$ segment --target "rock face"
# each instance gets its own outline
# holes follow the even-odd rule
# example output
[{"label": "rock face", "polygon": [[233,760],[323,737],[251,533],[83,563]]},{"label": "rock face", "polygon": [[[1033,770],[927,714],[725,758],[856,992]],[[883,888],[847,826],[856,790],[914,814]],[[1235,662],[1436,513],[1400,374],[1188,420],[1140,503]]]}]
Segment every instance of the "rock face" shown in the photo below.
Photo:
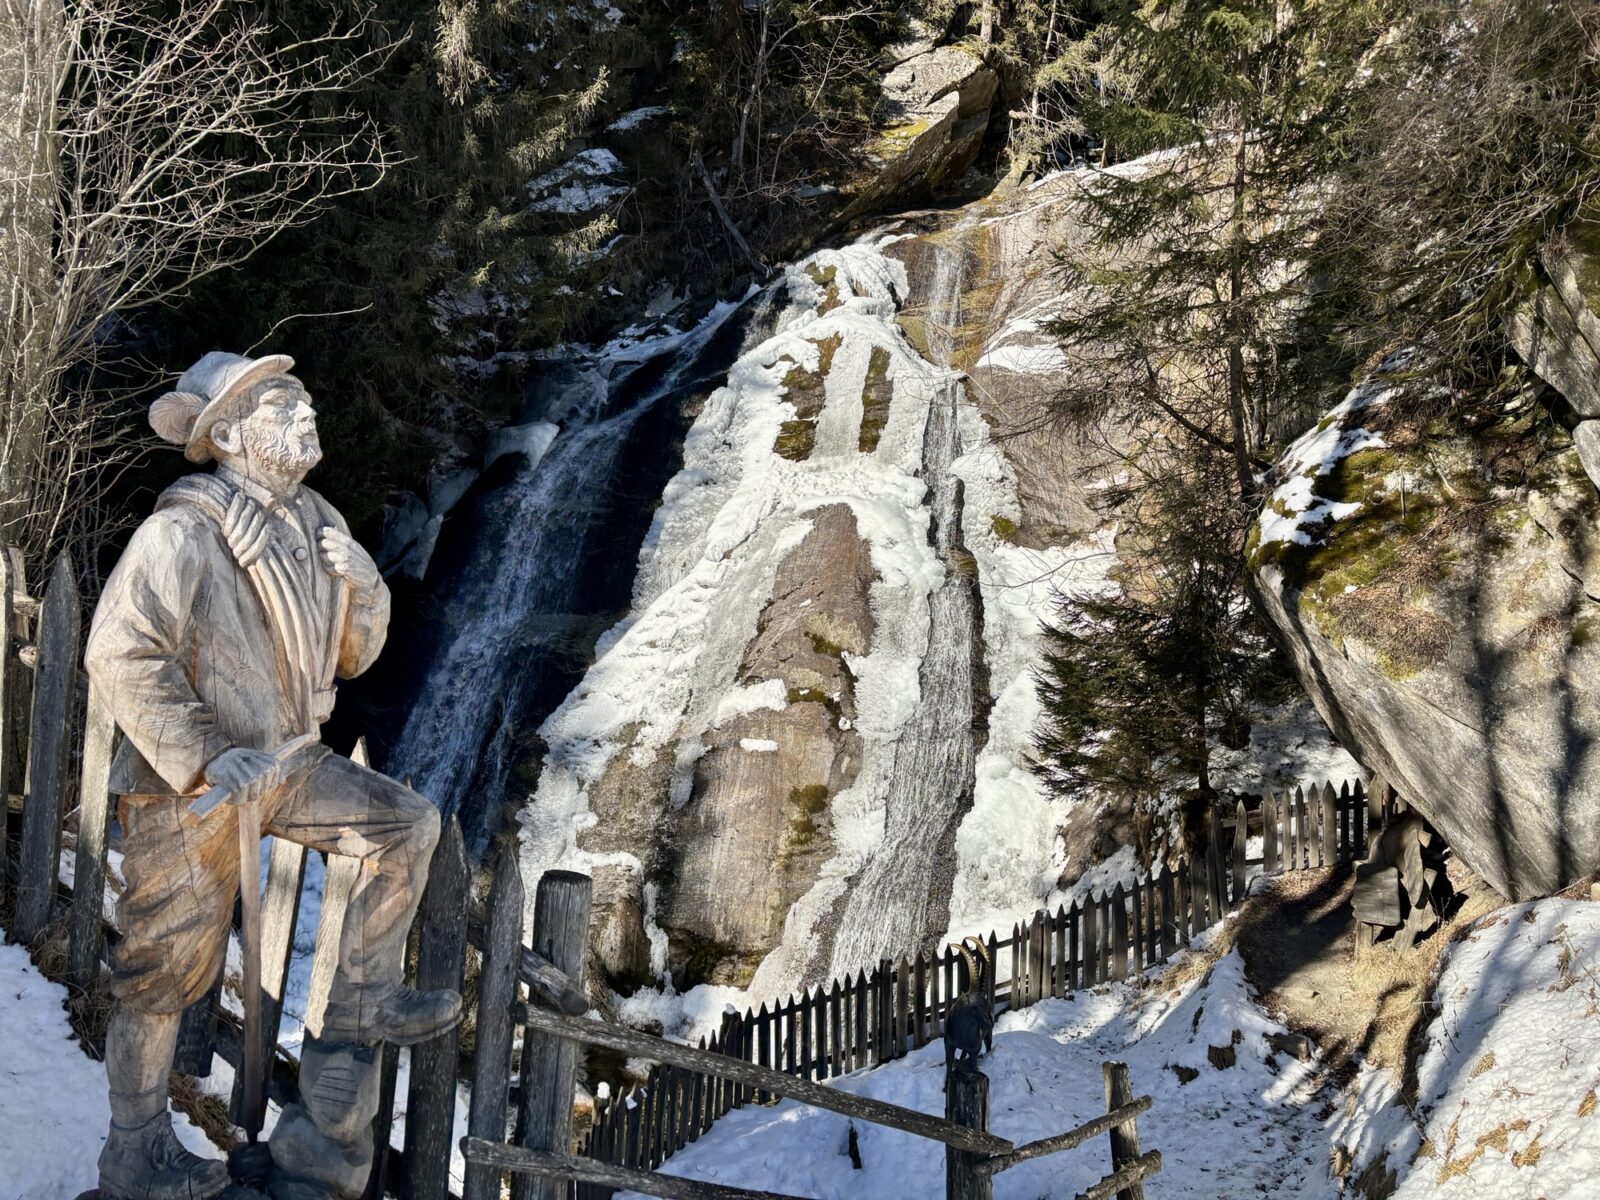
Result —
[{"label": "rock face", "polygon": [[1559,238],[1546,245],[1541,254],[1547,281],[1513,317],[1508,330],[1513,346],[1529,366],[1564,397],[1577,421],[1572,437],[1589,476],[1600,486],[1600,218],[1580,218],[1565,228]]},{"label": "rock face", "polygon": [[839,218],[845,221],[883,206],[891,198],[900,204],[954,181],[971,164],[981,145],[999,79],[972,48],[964,46],[933,46],[931,40],[905,45],[884,78],[877,118],[879,132],[866,149],[877,170],[851,189],[851,199]]},{"label": "rock face", "polygon": [[1390,359],[1292,447],[1276,471],[1277,487],[1249,541],[1250,566],[1258,596],[1324,719],[1361,762],[1385,776],[1435,824],[1468,865],[1505,895],[1519,900],[1556,890],[1600,867],[1600,641],[1600,539],[1595,534],[1600,505],[1575,448],[1528,390],[1492,409],[1461,400],[1440,417],[1439,387],[1419,378],[1416,360],[1402,353]]},{"label": "rock face", "polygon": [[784,561],[738,673],[744,686],[781,681],[786,707],[750,712],[708,733],[706,750],[695,766],[692,796],[673,818],[677,884],[661,921],[669,939],[671,958],[689,977],[719,984],[748,978],[767,949],[777,943],[788,909],[804,894],[833,850],[827,801],[852,784],[862,756],[852,680],[844,656],[868,654],[873,629],[868,593],[876,573],[849,506],[838,503],[814,512],[812,529]]}]

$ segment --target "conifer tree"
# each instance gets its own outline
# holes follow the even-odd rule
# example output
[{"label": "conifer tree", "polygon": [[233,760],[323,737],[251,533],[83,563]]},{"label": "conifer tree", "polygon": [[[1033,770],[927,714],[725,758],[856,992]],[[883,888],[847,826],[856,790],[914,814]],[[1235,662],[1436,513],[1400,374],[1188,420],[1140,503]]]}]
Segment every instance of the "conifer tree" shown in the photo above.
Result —
[{"label": "conifer tree", "polygon": [[1201,796],[1210,790],[1206,738],[1235,723],[1269,648],[1254,623],[1243,587],[1242,541],[1260,501],[1260,474],[1275,455],[1274,441],[1290,428],[1297,360],[1322,348],[1301,322],[1310,292],[1306,262],[1317,231],[1318,185],[1340,154],[1344,87],[1367,35],[1365,19],[1350,5],[1334,17],[1315,4],[1270,0],[1157,0],[1106,5],[1103,22],[1062,53],[1056,69],[1091,100],[1085,126],[1100,138],[1104,164],[1083,188],[1084,236],[1063,255],[1072,285],[1055,330],[1071,366],[1055,407],[1065,426],[1085,431],[1115,425],[1127,476],[1119,538],[1145,566],[1116,599],[1063,601],[1043,681],[1048,715],[1038,743],[1046,772],[1064,791],[1085,785],[1131,798],[1152,798],[1186,775]]}]

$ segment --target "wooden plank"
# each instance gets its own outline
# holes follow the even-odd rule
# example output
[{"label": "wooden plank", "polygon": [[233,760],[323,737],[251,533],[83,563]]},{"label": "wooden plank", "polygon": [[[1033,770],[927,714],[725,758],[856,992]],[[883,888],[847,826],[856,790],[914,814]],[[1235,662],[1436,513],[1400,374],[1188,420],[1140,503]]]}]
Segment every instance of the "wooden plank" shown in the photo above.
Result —
[{"label": "wooden plank", "polygon": [[1082,937],[1083,915],[1079,901],[1075,898],[1067,911],[1067,954],[1065,968],[1065,995],[1070,995],[1082,985],[1083,944]]},{"label": "wooden plank", "polygon": [[915,1047],[920,1048],[929,1041],[927,993],[928,972],[926,954],[919,951],[914,960],[912,970],[913,1024],[913,1042]]},{"label": "wooden plank", "polygon": [[1070,966],[1067,947],[1067,934],[1068,916],[1066,908],[1063,904],[1058,909],[1053,919],[1051,928],[1054,941],[1053,952],[1054,963],[1051,975],[1050,993],[1053,998],[1061,998],[1067,994],[1067,976]]},{"label": "wooden plank", "polygon": [[1278,854],[1278,815],[1276,799],[1270,789],[1261,798],[1262,827],[1263,831],[1263,875],[1274,875],[1279,871]]},{"label": "wooden plank", "polygon": [[1234,906],[1242,904],[1247,891],[1247,877],[1246,858],[1248,835],[1247,815],[1243,799],[1236,803],[1231,859],[1231,899]]},{"label": "wooden plank", "polygon": [[79,597],[70,555],[64,552],[56,561],[44,599],[39,628],[26,788],[21,839],[19,880],[11,933],[12,940],[28,945],[40,936],[49,922],[58,879],[61,833],[68,792],[68,749],[76,694],[80,632]]},{"label": "wooden plank", "polygon": [[981,1153],[1004,1153],[1013,1148],[1010,1142],[992,1135],[976,1135],[930,1115],[766,1069],[750,1063],[597,1020],[569,1017],[524,1004],[516,1009],[532,1028],[564,1039],[607,1048],[647,1060],[666,1063],[756,1087],[764,1087],[780,1095],[817,1107]]},{"label": "wooden plank", "polygon": [[461,1141],[462,1152],[469,1162],[545,1179],[559,1196],[565,1193],[554,1181],[576,1180],[673,1200],[805,1200],[793,1196],[689,1180],[581,1158],[538,1152],[467,1137]]},{"label": "wooden plank", "polygon": [[902,956],[895,970],[894,983],[894,1057],[898,1058],[907,1054],[910,1037],[910,1025],[911,1013],[909,996],[910,980],[910,966],[908,961]]},{"label": "wooden plank", "polygon": [[1100,982],[1099,967],[1097,960],[1097,951],[1099,943],[1098,930],[1098,906],[1091,892],[1084,897],[1082,935],[1083,987],[1090,988]]},{"label": "wooden plank", "polygon": [[893,967],[889,959],[881,957],[874,978],[874,1017],[876,1024],[873,1040],[876,1063],[885,1063],[893,1057],[892,1045],[893,1023],[892,1009]]},{"label": "wooden plank", "polygon": [[1127,901],[1123,883],[1119,880],[1114,888],[1110,899],[1111,931],[1111,979],[1119,981],[1128,978],[1129,962],[1129,939]]},{"label": "wooden plank", "polygon": [[[964,1063],[946,1074],[946,1118],[954,1125],[980,1133],[987,1133],[989,1112],[989,1080],[974,1064]],[[979,1169],[987,1157],[947,1145],[946,1150],[946,1200],[992,1200],[992,1175]]]},{"label": "wooden plank", "polygon": [[[326,861],[324,884],[307,999],[306,1028],[314,1036],[319,1036],[334,976],[338,968],[339,945],[350,897],[361,870],[360,860],[340,854],[329,854]],[[464,955],[466,945],[464,912],[462,913],[462,946]]]},{"label": "wooden plank", "polygon": [[[301,895],[306,854],[306,848],[275,836],[271,841],[261,919],[261,966],[262,1038],[268,1058],[276,1047],[288,969]],[[231,1102],[232,1112],[242,1112],[243,1074],[237,1073],[234,1080]],[[307,1031],[319,1033],[321,1010],[314,1028],[307,1018]]]},{"label": "wooden plank", "polygon": [[1340,860],[1338,830],[1338,808],[1337,799],[1331,783],[1324,783],[1321,795],[1322,823],[1322,859],[1325,865],[1331,866]]},{"label": "wooden plank", "polygon": [[[524,894],[514,841],[502,842],[490,888],[482,963],[479,978],[472,1089],[468,1120],[468,1135],[498,1142],[506,1137],[513,1034],[511,1007],[517,1000]],[[464,1183],[463,1200],[500,1200],[502,1176],[489,1168],[468,1167]]]},{"label": "wooden plank", "polygon": [[1181,948],[1186,948],[1189,944],[1194,928],[1194,916],[1190,909],[1192,894],[1189,877],[1189,866],[1187,860],[1180,862],[1174,882],[1174,910],[1177,926],[1177,945]]},{"label": "wooden plank", "polygon": [[74,877],[67,980],[70,986],[86,991],[98,976],[103,942],[103,917],[104,877],[110,798],[108,786],[116,731],[115,723],[101,690],[90,687],[87,704],[79,792],[78,830],[74,861]]},{"label": "wooden plank", "polygon": [[[410,1074],[404,1149],[406,1162],[402,1195],[407,1200],[445,1200],[448,1190],[459,1046],[457,1032],[453,1029],[410,1048]],[[416,971],[416,986],[420,989],[461,988],[465,956],[468,873],[460,823],[454,815],[447,818],[430,866],[427,885],[421,903],[422,921]]]},{"label": "wooden plank", "polygon": [[1075,1148],[1123,1123],[1130,1121],[1151,1108],[1152,1098],[1146,1095],[1114,1109],[1072,1130],[1020,1146],[1007,1154],[994,1156],[986,1161],[981,1169],[990,1174],[996,1174],[1026,1161]]},{"label": "wooden plank", "polygon": [[989,1008],[991,1012],[998,1012],[996,991],[997,987],[996,974],[991,965],[998,962],[998,945],[995,937],[992,933],[988,938],[986,944],[989,951],[989,961],[991,966],[986,975],[986,986]]},{"label": "wooden plank", "polygon": [[[180,1019],[179,1029],[174,1051],[173,1070],[196,1078],[208,1077],[212,1068],[213,1057],[219,1051],[217,1029],[223,970],[220,963],[217,976],[208,992],[185,1009]],[[236,1081],[242,1076],[242,1072],[235,1070]]]},{"label": "wooden plank", "polygon": [[1209,834],[1206,851],[1208,890],[1208,903],[1211,921],[1215,923],[1222,920],[1229,908],[1228,883],[1223,857],[1222,842],[1222,820],[1220,805],[1212,805],[1209,818]]},{"label": "wooden plank", "polygon": [[[529,1150],[566,1154],[570,1148],[577,1048],[570,1040],[553,1036],[531,1019],[537,1010],[529,1008],[521,1064],[522,1093],[516,1135],[517,1144]],[[580,989],[584,984],[585,955],[591,908],[592,883],[588,876],[568,871],[546,871],[537,884],[533,923],[533,949],[561,969]],[[559,1188],[551,1179],[525,1176],[513,1181],[512,1194],[515,1200],[558,1200]]]},{"label": "wooden plank", "polygon": [[14,576],[11,549],[0,542],[0,895],[8,889],[12,872],[9,798],[12,792],[12,763],[17,754],[13,710],[18,699],[17,684],[21,672],[12,652],[14,614],[13,595],[17,582]]},{"label": "wooden plank", "polygon": [[379,1200],[391,1190],[398,1191],[398,1183],[394,1188],[387,1187],[392,1165],[398,1161],[390,1146],[398,1065],[399,1047],[386,1043],[383,1048],[380,1066],[378,1109],[373,1122],[374,1156],[363,1200]]},{"label": "wooden plank", "polygon": [[[1130,1116],[1126,1120],[1111,1127],[1109,1133],[1113,1173],[1119,1172],[1141,1158],[1135,1118]],[[1128,1070],[1125,1063],[1109,1062],[1103,1064],[1103,1079],[1108,1112],[1119,1110],[1131,1104],[1133,1097]],[[1117,1200],[1146,1200],[1141,1177],[1116,1190]]]},{"label": "wooden plank", "polygon": [[1121,1195],[1127,1187],[1159,1172],[1161,1165],[1161,1152],[1153,1150],[1143,1155],[1137,1160],[1105,1177],[1098,1183],[1078,1194],[1075,1200],[1107,1200],[1114,1195]]},{"label": "wooden plank", "polygon": [[814,1011],[814,1002],[811,990],[803,987],[800,999],[798,1014],[800,1045],[797,1074],[805,1078],[811,1078],[813,1050],[812,1030]]},{"label": "wooden plank", "polygon": [[856,971],[856,1012],[854,1018],[856,1041],[856,1070],[869,1065],[869,1046],[867,1046],[867,971]]},{"label": "wooden plank", "polygon": [[1297,786],[1294,794],[1295,816],[1294,854],[1292,862],[1293,869],[1304,869],[1310,866],[1310,836],[1307,804],[1303,787]]}]

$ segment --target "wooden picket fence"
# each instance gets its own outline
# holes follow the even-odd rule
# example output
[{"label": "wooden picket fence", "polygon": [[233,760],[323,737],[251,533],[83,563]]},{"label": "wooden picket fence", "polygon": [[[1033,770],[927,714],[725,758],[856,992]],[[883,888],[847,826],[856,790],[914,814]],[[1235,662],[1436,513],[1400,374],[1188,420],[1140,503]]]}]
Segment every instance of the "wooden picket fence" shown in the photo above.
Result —
[{"label": "wooden picket fence", "polygon": [[[94,983],[117,931],[103,920],[106,856],[113,817],[107,783],[117,735],[110,713],[79,670],[82,629],[75,573],[66,555],[54,565],[42,602],[29,596],[21,560],[0,547],[0,625],[10,636],[0,660],[0,794],[6,797],[0,885],[12,895],[11,939],[31,943],[64,918],[68,934],[68,984],[84,990]],[[995,967],[987,983],[997,1013],[1135,974],[1165,959],[1243,900],[1249,866],[1272,873],[1360,859],[1373,818],[1360,783],[1268,796],[1212,813],[1210,848],[1200,861],[1075,901],[984,939]],[[462,834],[453,816],[445,823],[414,932],[413,986],[461,988],[470,946],[480,955],[467,1121],[469,1136],[491,1142],[570,1121],[561,1099],[536,1086],[512,1088],[515,1045],[521,1033],[521,1080],[542,1080],[547,1056],[571,1053],[570,1045],[517,1021],[519,987],[550,1010],[584,1012],[583,947],[561,933],[587,924],[561,912],[561,872],[541,880],[529,945],[524,945],[524,889],[513,848],[501,851],[484,908],[474,909]],[[702,1049],[817,1082],[894,1060],[942,1036],[944,1013],[967,984],[960,956],[949,950],[898,959],[726,1019]],[[441,1200],[454,1196],[449,1175],[459,1095],[460,1043],[454,1032],[412,1049],[402,1150],[388,1148],[395,1112],[398,1052],[385,1047],[370,1197]],[[721,1114],[772,1094],[719,1076],[661,1064],[629,1092],[600,1102],[579,1154],[614,1166],[651,1169],[707,1131]],[[262,916],[263,1030],[275,1041],[295,935],[306,860],[304,848],[275,839],[269,852]],[[214,1052],[237,1068],[242,1059],[243,1030],[220,1002],[221,979],[184,1017],[176,1069],[195,1076],[209,1073]],[[358,865],[354,859],[329,855],[314,952],[306,1027],[316,1034],[337,958],[338,935]],[[273,1045],[266,1082],[269,1097],[281,1105],[294,1097],[295,1059]],[[462,1200],[499,1200],[499,1173],[469,1167]],[[561,1196],[610,1196],[608,1187],[562,1184]],[[519,1178],[512,1186],[516,1200],[555,1195]],[[1262,836],[1262,854],[1246,857],[1252,829]],[[70,856],[61,852],[67,832],[76,834]]]},{"label": "wooden picket fence", "polygon": [[[1364,787],[1358,782],[1262,796],[1253,809],[1240,799],[1231,812],[1212,812],[1209,850],[1200,860],[1059,906],[1053,913],[1042,908],[1004,937],[992,932],[984,940],[996,969],[987,981],[996,1013],[1132,976],[1166,959],[1244,901],[1251,866],[1270,874],[1355,861],[1365,856],[1370,817]],[[816,1081],[889,1062],[940,1038],[948,1005],[968,985],[960,954],[948,948],[936,954],[881,961],[876,967],[724,1019],[720,1029],[699,1047]],[[597,1103],[594,1125],[580,1152],[588,1157],[626,1168],[653,1169],[708,1130],[722,1114],[752,1102],[767,1102],[771,1097],[745,1085],[663,1065],[627,1093]],[[600,1185],[581,1185],[579,1200],[597,1200],[612,1193]],[[1252,830],[1262,838],[1262,854],[1247,854]]]}]

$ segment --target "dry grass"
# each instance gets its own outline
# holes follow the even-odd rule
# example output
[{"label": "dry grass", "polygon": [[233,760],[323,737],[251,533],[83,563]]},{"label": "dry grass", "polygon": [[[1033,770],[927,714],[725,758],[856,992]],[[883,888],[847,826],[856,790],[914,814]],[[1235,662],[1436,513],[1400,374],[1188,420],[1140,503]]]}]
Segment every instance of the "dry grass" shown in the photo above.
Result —
[{"label": "dry grass", "polygon": [[1364,949],[1355,945],[1355,925],[1349,906],[1354,874],[1346,867],[1297,872],[1270,881],[1241,911],[1239,936],[1252,979],[1263,989],[1268,1005],[1281,1011],[1290,1025],[1316,1040],[1337,1072],[1352,1073],[1357,1059],[1395,1071],[1402,1079],[1408,1102],[1415,1092],[1415,1066],[1429,1015],[1429,995],[1444,950],[1480,918],[1505,902],[1454,859],[1448,868],[1452,882],[1464,898],[1443,924],[1409,952],[1397,952],[1388,940]]}]

